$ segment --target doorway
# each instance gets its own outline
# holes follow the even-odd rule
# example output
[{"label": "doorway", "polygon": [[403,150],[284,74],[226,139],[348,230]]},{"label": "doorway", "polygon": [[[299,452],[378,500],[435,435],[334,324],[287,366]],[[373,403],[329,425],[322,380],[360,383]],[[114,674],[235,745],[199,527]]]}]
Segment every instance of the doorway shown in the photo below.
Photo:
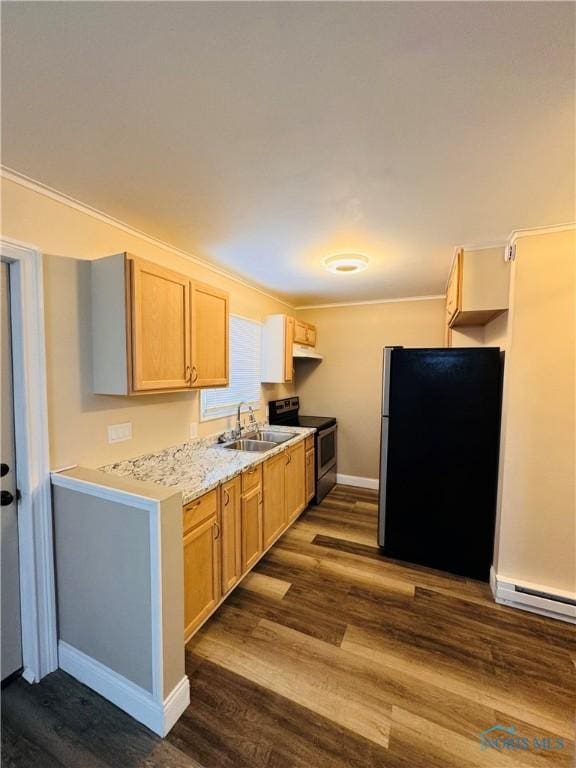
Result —
[{"label": "doorway", "polygon": [[48,427],[43,284],[43,256],[35,247],[6,238],[0,238],[1,291],[0,308],[2,372],[0,382],[2,407],[0,488],[1,494],[1,615],[2,623],[1,680],[20,673],[28,683],[36,682],[58,667]]},{"label": "doorway", "polygon": [[0,288],[1,382],[1,447],[0,484],[1,608],[1,652],[0,671],[2,684],[19,674],[22,669],[22,642],[20,596],[18,518],[18,496],[16,476],[16,460],[14,426],[14,399],[12,349],[12,331],[10,307],[10,269],[8,264],[1,262]]}]

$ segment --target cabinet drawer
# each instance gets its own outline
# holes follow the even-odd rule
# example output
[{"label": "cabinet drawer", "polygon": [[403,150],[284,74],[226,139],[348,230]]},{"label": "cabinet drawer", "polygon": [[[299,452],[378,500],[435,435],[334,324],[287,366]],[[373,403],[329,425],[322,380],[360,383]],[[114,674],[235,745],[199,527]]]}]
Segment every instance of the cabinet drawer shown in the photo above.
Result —
[{"label": "cabinet drawer", "polygon": [[193,527],[209,517],[216,514],[218,509],[218,491],[215,489],[184,506],[183,511],[183,531],[185,535]]},{"label": "cabinet drawer", "polygon": [[257,487],[262,481],[262,465],[260,464],[255,467],[245,470],[242,474],[242,492],[243,494]]},{"label": "cabinet drawer", "polygon": [[305,448],[307,451],[311,449],[314,449],[314,437],[315,436],[311,435],[306,437],[305,442]]}]

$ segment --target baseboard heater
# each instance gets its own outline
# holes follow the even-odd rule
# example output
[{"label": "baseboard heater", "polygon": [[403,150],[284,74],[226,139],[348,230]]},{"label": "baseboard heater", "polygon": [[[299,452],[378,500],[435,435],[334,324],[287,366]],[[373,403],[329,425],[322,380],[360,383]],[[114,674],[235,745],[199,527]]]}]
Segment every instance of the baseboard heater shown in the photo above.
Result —
[{"label": "baseboard heater", "polygon": [[576,597],[560,592],[551,592],[536,586],[519,583],[497,576],[492,569],[490,582],[495,599],[497,603],[536,613],[568,622],[576,624]]}]

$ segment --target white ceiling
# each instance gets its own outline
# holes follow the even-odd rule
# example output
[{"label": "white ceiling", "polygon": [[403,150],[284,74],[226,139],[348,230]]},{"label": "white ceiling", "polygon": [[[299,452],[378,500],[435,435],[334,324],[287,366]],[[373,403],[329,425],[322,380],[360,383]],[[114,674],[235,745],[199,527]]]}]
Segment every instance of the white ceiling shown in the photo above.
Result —
[{"label": "white ceiling", "polygon": [[[454,245],[502,242],[512,229],[565,222],[574,219],[574,5],[570,3],[188,2],[3,2],[3,163],[170,243],[201,256],[299,304],[367,300],[442,293]],[[356,276],[330,275],[319,264],[323,256],[342,250],[363,252],[373,260],[370,269]]]}]

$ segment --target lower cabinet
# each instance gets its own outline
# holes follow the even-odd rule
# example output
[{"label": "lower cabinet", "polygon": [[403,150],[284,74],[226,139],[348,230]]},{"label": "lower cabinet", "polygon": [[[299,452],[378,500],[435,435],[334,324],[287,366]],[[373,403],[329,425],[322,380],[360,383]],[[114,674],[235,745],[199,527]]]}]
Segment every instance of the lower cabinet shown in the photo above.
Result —
[{"label": "lower cabinet", "polygon": [[263,465],[263,485],[264,507],[263,533],[265,550],[271,544],[285,526],[287,522],[285,504],[285,475],[286,453],[283,452],[266,460]]},{"label": "lower cabinet", "polygon": [[220,527],[218,521],[218,500],[216,491],[212,491],[184,508],[184,589],[184,634],[187,639],[194,630],[215,608],[221,598],[220,549]]},{"label": "lower cabinet", "polygon": [[237,582],[242,574],[241,538],[242,534],[241,511],[241,479],[239,475],[221,485],[220,490],[221,531],[222,565],[222,595],[226,594]]},{"label": "lower cabinet", "polygon": [[262,554],[303,510],[314,487],[314,447],[310,458],[310,446],[302,441],[246,471],[183,507],[184,588],[184,637],[187,642],[194,632],[215,609],[222,599],[260,558]]},{"label": "lower cabinet", "polygon": [[263,508],[262,485],[262,465],[242,473],[241,522],[241,549],[242,573],[250,568],[259,558],[263,551]]},{"label": "lower cabinet", "polygon": [[285,511],[287,524],[291,522],[302,512],[306,505],[305,460],[305,444],[303,441],[285,450]]}]

